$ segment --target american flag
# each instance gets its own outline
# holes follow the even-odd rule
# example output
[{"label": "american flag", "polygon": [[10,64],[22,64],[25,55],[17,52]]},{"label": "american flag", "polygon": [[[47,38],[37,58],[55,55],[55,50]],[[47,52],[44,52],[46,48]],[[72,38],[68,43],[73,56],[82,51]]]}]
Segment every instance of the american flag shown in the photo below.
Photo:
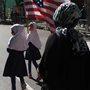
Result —
[{"label": "american flag", "polygon": [[55,10],[60,4],[64,2],[68,1],[70,0],[24,0],[25,4],[25,10],[27,19],[28,18],[37,18],[45,20],[49,25],[50,26],[50,30],[53,30],[51,31],[55,30],[55,26],[53,20],[52,21],[52,16]]}]

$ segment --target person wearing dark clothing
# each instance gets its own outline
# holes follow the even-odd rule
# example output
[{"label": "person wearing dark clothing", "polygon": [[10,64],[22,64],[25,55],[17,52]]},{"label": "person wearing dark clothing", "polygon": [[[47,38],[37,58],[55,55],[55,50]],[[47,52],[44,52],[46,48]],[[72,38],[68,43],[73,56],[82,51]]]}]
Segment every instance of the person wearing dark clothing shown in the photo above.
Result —
[{"label": "person wearing dark clothing", "polygon": [[78,21],[80,17],[81,16],[80,11],[78,7],[75,3],[70,2],[66,2],[66,3],[61,4],[56,10],[53,16],[53,19],[55,23],[56,29],[55,33],[52,33],[47,40],[45,48],[41,61],[39,65],[39,70],[40,74],[43,79],[44,83],[46,83],[48,87],[48,90],[87,90],[88,80],[87,64],[87,60],[89,52],[89,49],[86,42],[83,38],[81,34],[76,30],[74,28],[78,22]]},{"label": "person wearing dark clothing", "polygon": [[9,55],[6,62],[3,74],[4,77],[10,77],[11,79],[12,89],[10,90],[16,90],[16,76],[20,78],[21,85],[22,89],[23,90],[26,88],[26,85],[23,77],[26,76],[27,76],[27,72],[24,56],[24,52],[28,47],[28,45],[26,41],[26,37],[24,29],[24,26],[19,24],[13,24],[15,25],[11,26],[11,32],[12,36],[9,41],[8,44],[7,53],[8,51]]},{"label": "person wearing dark clothing", "polygon": [[81,10],[85,2],[85,0],[71,0],[71,2],[73,2],[77,4],[80,10]]},{"label": "person wearing dark clothing", "polygon": [[11,15],[12,24],[20,23],[20,19],[19,10],[18,11],[19,7],[17,6],[14,8],[12,8],[11,13],[10,17]]}]

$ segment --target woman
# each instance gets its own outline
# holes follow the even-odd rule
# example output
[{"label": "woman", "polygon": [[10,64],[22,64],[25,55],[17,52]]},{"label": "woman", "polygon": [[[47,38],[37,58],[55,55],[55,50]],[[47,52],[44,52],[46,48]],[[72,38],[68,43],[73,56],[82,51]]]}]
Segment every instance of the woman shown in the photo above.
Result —
[{"label": "woman", "polygon": [[56,10],[53,16],[53,19],[55,23],[56,29],[55,33],[52,33],[49,37],[46,43],[46,45],[44,53],[42,57],[41,62],[39,66],[39,68],[40,74],[44,81],[48,86],[49,90],[87,90],[88,86],[88,72],[87,63],[89,50],[88,46],[86,42],[83,38],[81,34],[76,30],[74,28],[78,22],[79,19],[81,15],[80,11],[78,7],[75,3],[70,2],[66,2],[66,3],[61,4]]}]

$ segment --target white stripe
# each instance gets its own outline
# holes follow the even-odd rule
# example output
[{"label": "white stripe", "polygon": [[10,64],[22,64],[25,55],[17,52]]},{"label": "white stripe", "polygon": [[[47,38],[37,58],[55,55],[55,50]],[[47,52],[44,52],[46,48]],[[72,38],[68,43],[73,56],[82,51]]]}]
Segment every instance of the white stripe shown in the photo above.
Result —
[{"label": "white stripe", "polygon": [[[26,84],[26,89],[29,90],[35,90],[32,88],[25,82]],[[17,76],[16,78],[20,81],[20,80]]]},{"label": "white stripe", "polygon": [[28,12],[28,15],[40,15],[41,17],[41,13],[38,11],[29,11],[30,12],[27,11],[25,12]]},{"label": "white stripe", "polygon": [[33,5],[29,4],[24,6],[26,7],[24,8],[39,8],[37,7],[39,6],[35,5],[31,4]]},{"label": "white stripe", "polygon": [[52,11],[47,9],[41,8],[41,11],[49,14],[52,15],[54,13]]},{"label": "white stripe", "polygon": [[56,9],[58,6],[52,3],[46,2],[44,2],[44,6],[46,6]]}]

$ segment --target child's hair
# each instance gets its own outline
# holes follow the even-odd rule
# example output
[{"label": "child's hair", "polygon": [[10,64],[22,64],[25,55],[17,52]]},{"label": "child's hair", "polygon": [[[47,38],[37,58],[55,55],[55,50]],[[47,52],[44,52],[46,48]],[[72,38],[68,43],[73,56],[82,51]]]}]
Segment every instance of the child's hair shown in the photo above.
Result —
[{"label": "child's hair", "polygon": [[11,34],[14,35],[15,35],[15,33],[12,29]]}]

